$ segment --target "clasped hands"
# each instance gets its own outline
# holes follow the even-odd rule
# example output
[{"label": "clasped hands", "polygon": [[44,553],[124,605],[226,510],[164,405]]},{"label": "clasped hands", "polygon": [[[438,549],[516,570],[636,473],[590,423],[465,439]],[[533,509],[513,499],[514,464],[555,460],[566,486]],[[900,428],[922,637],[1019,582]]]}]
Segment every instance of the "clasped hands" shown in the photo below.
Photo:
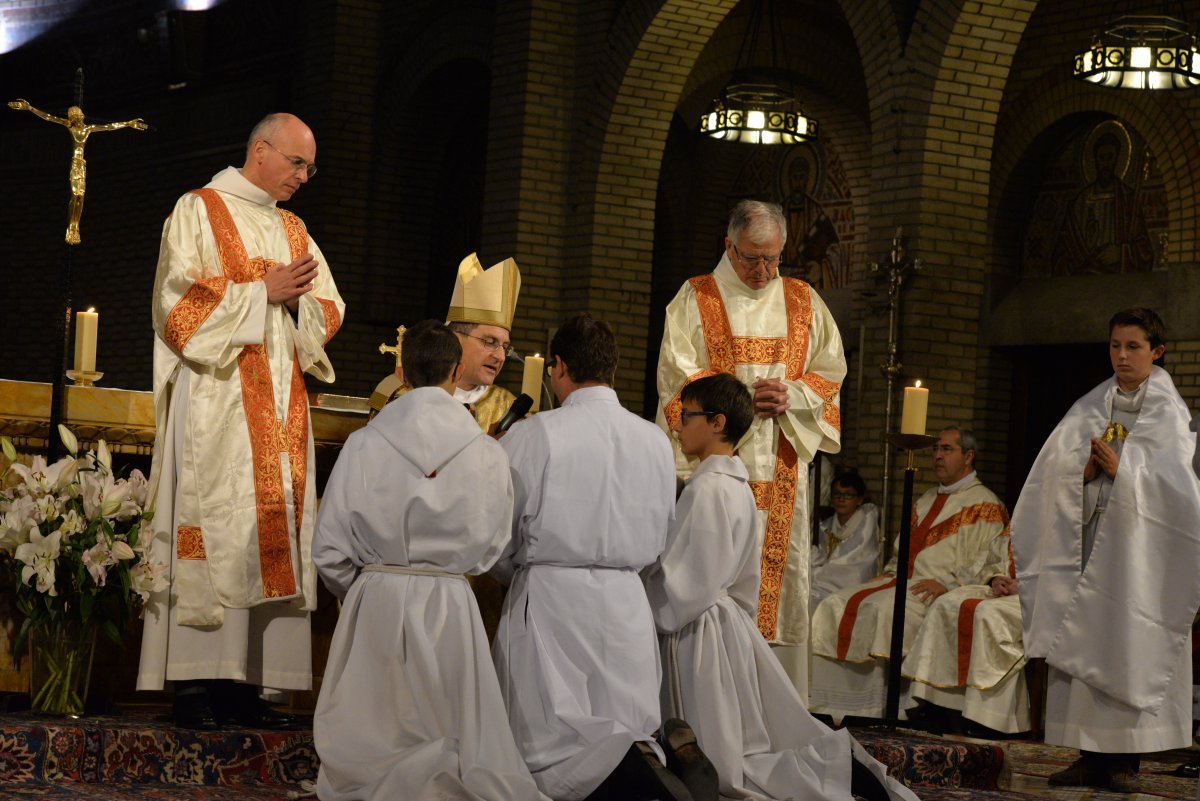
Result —
[{"label": "clasped hands", "polygon": [[779,416],[788,410],[789,406],[787,386],[780,380],[773,378],[769,379],[759,378],[750,386],[754,393],[755,413],[762,418],[771,418]]},{"label": "clasped hands", "polygon": [[1111,479],[1115,478],[1119,463],[1119,458],[1113,449],[1099,438],[1092,438],[1091,443],[1089,458],[1084,470],[1084,483],[1090,482],[1099,476],[1101,472]]},{"label": "clasped hands", "polygon": [[268,295],[268,302],[275,304],[283,304],[293,312],[297,311],[300,296],[313,290],[318,264],[312,254],[306,254],[286,265],[276,265],[267,269],[263,279]]}]

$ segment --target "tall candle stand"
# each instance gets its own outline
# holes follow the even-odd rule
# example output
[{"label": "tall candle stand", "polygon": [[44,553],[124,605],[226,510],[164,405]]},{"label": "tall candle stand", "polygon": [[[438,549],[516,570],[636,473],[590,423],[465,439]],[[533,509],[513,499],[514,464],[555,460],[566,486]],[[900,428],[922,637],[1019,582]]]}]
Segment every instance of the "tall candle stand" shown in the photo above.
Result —
[{"label": "tall candle stand", "polygon": [[[920,258],[909,258],[906,250],[903,229],[898,227],[892,242],[892,247],[886,262],[869,264],[871,271],[886,276],[888,284],[887,304],[889,321],[887,360],[879,365],[886,382],[884,432],[891,431],[893,422],[895,389],[903,371],[903,365],[899,360],[899,327],[901,290],[907,279],[924,266]],[[885,505],[890,500],[892,472],[892,454],[890,442],[885,442],[882,481],[882,497]],[[890,537],[889,515],[883,514],[880,521],[879,570],[886,563]]]},{"label": "tall candle stand", "polygon": [[914,464],[915,451],[927,449],[938,441],[937,437],[920,434],[892,433],[885,435],[890,444],[907,453],[907,464],[905,470],[902,500],[899,541],[897,546],[896,579],[889,656],[885,713],[886,724],[894,728],[899,720],[899,705],[904,626],[906,609],[914,477],[917,470]]}]

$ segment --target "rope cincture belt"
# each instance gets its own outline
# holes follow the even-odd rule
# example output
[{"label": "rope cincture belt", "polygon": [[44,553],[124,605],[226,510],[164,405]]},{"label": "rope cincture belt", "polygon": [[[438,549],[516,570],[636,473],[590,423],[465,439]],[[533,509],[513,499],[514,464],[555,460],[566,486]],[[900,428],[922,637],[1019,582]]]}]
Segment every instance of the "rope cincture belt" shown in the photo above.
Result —
[{"label": "rope cincture belt", "polygon": [[369,564],[362,567],[362,572],[376,572],[406,575],[414,575],[458,579],[466,582],[465,574],[448,572],[430,568],[383,564]]}]

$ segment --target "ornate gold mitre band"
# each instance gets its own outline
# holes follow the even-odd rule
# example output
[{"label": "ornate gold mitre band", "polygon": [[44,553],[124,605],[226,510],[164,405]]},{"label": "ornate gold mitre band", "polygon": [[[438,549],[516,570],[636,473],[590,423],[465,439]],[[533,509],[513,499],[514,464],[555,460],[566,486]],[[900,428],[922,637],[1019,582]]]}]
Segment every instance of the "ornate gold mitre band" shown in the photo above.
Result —
[{"label": "ornate gold mitre band", "polygon": [[509,258],[484,270],[474,252],[460,262],[447,318],[447,322],[464,322],[499,326],[511,330],[521,283],[520,275],[515,259]]}]

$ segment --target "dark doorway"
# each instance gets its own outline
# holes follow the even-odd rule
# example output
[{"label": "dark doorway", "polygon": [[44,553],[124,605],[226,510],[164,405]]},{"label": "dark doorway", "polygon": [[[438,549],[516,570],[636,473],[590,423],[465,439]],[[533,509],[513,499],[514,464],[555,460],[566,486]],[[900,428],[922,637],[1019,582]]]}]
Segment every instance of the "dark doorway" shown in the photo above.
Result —
[{"label": "dark doorway", "polygon": [[1003,349],[1013,363],[1012,403],[1008,439],[1008,459],[1006,483],[1008,497],[1004,499],[1009,509],[1013,509],[1029,471],[1046,439],[1074,402],[1113,374],[1104,343],[1083,344],[1027,346]]}]

